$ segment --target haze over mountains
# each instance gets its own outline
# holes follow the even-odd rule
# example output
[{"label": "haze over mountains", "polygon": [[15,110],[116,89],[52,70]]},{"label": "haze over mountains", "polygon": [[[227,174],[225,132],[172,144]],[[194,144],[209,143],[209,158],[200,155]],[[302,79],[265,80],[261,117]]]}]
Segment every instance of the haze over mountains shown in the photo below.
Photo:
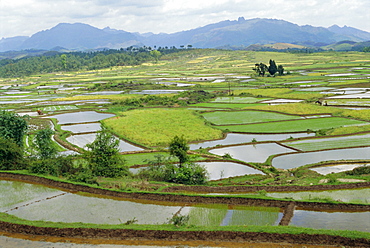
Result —
[{"label": "haze over mountains", "polygon": [[308,25],[301,26],[283,20],[269,19],[262,19],[258,18],[246,20],[242,17],[237,20],[233,21],[228,20],[185,31],[169,34],[162,33],[158,34],[149,33],[143,34],[126,32],[126,31],[107,28],[101,29],[86,24],[78,23],[72,24],[62,23],[50,29],[38,32],[30,37],[22,36],[0,39],[0,52],[14,50],[14,51],[30,49],[55,50],[77,50],[81,51],[91,49],[111,48],[116,49],[134,46],[169,47],[173,46],[177,47],[191,45],[196,48],[244,47],[255,44],[289,43],[306,46],[320,46],[327,45],[341,41],[345,41],[359,42],[370,41],[370,33],[354,28],[345,26],[341,27],[334,25],[328,28],[316,27]]}]

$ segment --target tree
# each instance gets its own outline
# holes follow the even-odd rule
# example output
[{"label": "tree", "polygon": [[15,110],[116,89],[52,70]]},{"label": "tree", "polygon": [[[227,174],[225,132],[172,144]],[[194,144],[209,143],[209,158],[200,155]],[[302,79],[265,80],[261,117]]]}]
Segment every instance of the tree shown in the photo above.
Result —
[{"label": "tree", "polygon": [[277,69],[280,76],[282,76],[284,73],[284,67],[281,65],[279,65]]},{"label": "tree", "polygon": [[172,156],[176,156],[179,159],[180,165],[181,168],[182,164],[188,161],[188,157],[187,152],[189,149],[189,147],[187,143],[185,138],[183,136],[179,137],[180,136],[175,136],[172,140],[169,145],[169,149],[170,153]]},{"label": "tree", "polygon": [[23,148],[23,138],[26,133],[28,126],[26,119],[28,117],[23,117],[13,112],[5,111],[4,110],[0,112],[0,137],[4,138],[5,140],[9,139],[16,143],[19,147]]},{"label": "tree", "polygon": [[23,153],[22,149],[15,143],[11,140],[3,139],[5,138],[0,137],[0,170],[5,170],[22,169],[24,168]]},{"label": "tree", "polygon": [[256,67],[252,69],[255,70],[258,75],[263,77],[268,69],[268,67],[263,63],[256,63],[255,66]]},{"label": "tree", "polygon": [[268,72],[271,74],[269,75],[274,75],[278,70],[277,66],[276,65],[275,61],[270,59],[269,63]]},{"label": "tree", "polygon": [[122,176],[128,174],[128,168],[122,164],[124,161],[120,158],[119,149],[119,140],[114,137],[103,125],[102,130],[98,133],[95,140],[91,144],[87,144],[86,147],[91,149],[85,153],[85,157],[89,163],[89,168],[91,171],[93,176],[116,177]]},{"label": "tree", "polygon": [[150,55],[154,58],[156,62],[158,62],[160,55],[161,57],[161,52],[157,50],[152,50],[151,52],[150,50]]},{"label": "tree", "polygon": [[54,133],[50,128],[46,128],[48,129],[44,129],[37,131],[34,139],[34,143],[38,152],[38,156],[43,159],[51,158],[55,157],[57,153],[57,149],[51,138]]}]

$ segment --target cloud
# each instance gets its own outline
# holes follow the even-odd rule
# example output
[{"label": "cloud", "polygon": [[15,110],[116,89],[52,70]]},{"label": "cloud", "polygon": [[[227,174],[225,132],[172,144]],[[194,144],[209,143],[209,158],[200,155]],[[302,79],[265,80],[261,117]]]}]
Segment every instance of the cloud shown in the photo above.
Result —
[{"label": "cloud", "polygon": [[162,32],[171,33],[190,29],[225,20],[235,20],[239,17],[252,18],[270,18],[286,20],[300,25],[329,26],[334,24],[351,26],[369,31],[370,16],[367,12],[370,8],[370,0],[354,0],[350,1],[334,0],[321,1],[315,0],[306,1],[288,0],[211,0],[205,1],[191,0],[105,0],[14,0],[12,1],[0,1],[0,37],[7,37],[19,35],[31,35],[41,30],[49,29],[58,24],[64,22],[72,23],[79,22],[86,23],[101,28],[108,26],[114,28],[132,32],[152,32],[157,33]]}]

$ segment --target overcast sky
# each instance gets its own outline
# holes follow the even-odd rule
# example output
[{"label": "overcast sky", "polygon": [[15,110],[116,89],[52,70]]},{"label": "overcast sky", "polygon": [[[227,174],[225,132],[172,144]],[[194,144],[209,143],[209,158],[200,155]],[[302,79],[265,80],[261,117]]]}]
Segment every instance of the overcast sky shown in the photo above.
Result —
[{"label": "overcast sky", "polygon": [[82,22],[100,28],[108,27],[133,32],[171,33],[190,29],[225,20],[237,20],[239,16],[246,19],[257,18],[266,18],[281,19],[301,25],[309,25],[327,27],[336,24],[342,27],[346,25],[370,32],[370,0],[248,0],[113,0],[0,0],[0,38],[22,35],[29,36],[39,31],[49,29],[60,23],[71,23]]}]

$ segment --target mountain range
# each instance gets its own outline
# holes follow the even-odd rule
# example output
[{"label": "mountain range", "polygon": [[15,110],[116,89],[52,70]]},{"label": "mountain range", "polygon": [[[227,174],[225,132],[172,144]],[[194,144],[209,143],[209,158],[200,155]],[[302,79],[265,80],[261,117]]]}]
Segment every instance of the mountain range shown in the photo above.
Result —
[{"label": "mountain range", "polygon": [[266,44],[283,43],[288,43],[308,47],[329,45],[340,41],[359,42],[370,41],[370,33],[354,28],[345,26],[341,27],[334,25],[328,28],[316,27],[308,25],[300,26],[296,24],[282,20],[257,18],[247,20],[241,17],[237,20],[232,21],[228,20],[185,31],[168,34],[164,33],[157,34],[149,33],[142,34],[138,33],[134,33],[108,28],[100,29],[87,24],[79,23],[70,24],[68,23],[61,23],[50,29],[38,32],[30,37],[24,36],[20,36],[8,38],[4,38],[0,40],[0,52],[9,51],[15,51],[31,49],[48,50],[74,50],[81,51],[93,49],[114,49],[125,48],[131,46],[169,47],[174,46],[178,47],[190,45],[195,48],[201,48],[246,47],[256,44],[262,45]]}]

